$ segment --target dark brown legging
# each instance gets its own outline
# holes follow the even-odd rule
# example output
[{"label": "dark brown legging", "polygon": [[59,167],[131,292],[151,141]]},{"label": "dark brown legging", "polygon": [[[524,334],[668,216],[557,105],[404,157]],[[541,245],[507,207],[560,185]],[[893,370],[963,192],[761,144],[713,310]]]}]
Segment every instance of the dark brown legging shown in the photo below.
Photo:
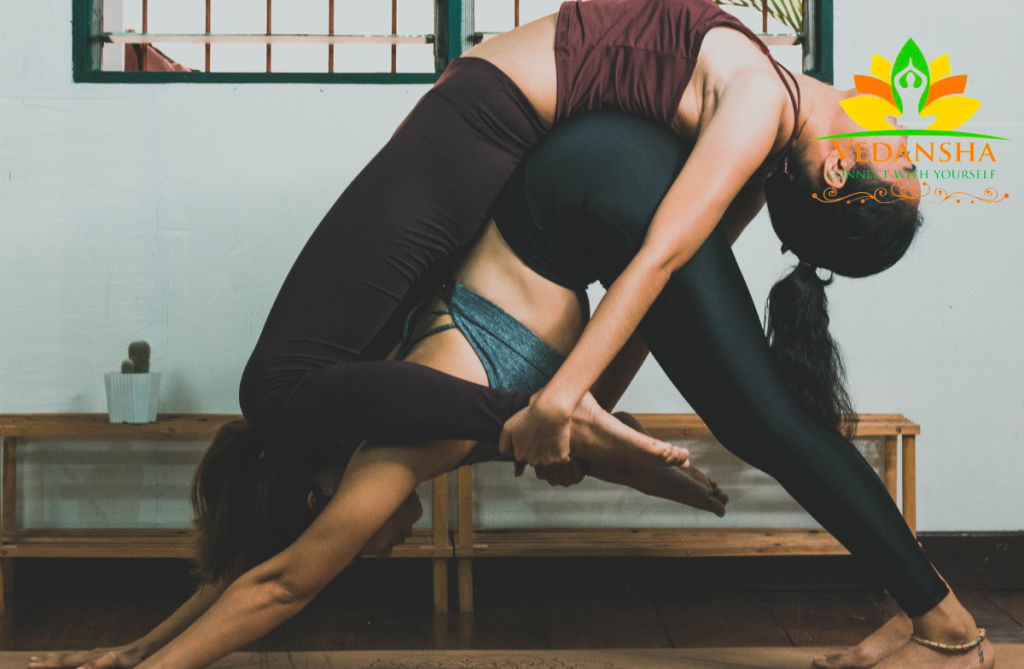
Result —
[{"label": "dark brown legging", "polygon": [[399,339],[401,322],[413,304],[433,294],[458,255],[482,229],[493,201],[515,168],[542,139],[546,131],[531,104],[518,87],[497,67],[477,57],[453,60],[434,87],[424,95],[381,150],[343,192],[305,245],[281,288],[241,380],[239,401],[246,420],[272,434],[311,438],[401,440],[450,439],[497,440],[505,421],[528,403],[528,395],[491,389],[412,363],[382,360]]}]

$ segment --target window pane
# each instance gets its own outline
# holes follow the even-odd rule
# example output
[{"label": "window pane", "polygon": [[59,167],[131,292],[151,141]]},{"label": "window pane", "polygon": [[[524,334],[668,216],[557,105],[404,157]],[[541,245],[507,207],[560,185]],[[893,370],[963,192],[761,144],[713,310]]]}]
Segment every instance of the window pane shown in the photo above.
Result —
[{"label": "window pane", "polygon": [[391,19],[391,3],[386,0],[379,0],[359,2],[336,0],[335,15],[335,32],[339,34],[374,34],[381,35],[390,33]]},{"label": "window pane", "polygon": [[[277,0],[273,3],[272,16],[272,28],[274,33],[299,34],[324,34],[328,32],[329,26],[329,0]],[[336,6],[350,0],[336,0]],[[274,46],[275,62],[278,48]],[[326,48],[323,59],[326,64]]]},{"label": "window pane", "polygon": [[[397,0],[397,22],[398,34],[407,35],[425,35],[434,33],[435,2],[428,0]],[[377,0],[389,6],[390,2],[386,0]]]},{"label": "window pane", "polygon": [[[275,44],[272,48],[272,71],[277,72],[328,72],[328,46],[324,44]],[[274,22],[274,31],[277,33],[276,16]],[[322,32],[326,32],[325,28]]]},{"label": "window pane", "polygon": [[334,72],[390,72],[391,64],[391,50],[389,44],[371,44],[367,45],[353,44],[339,44],[335,46]]},{"label": "window pane", "polygon": [[514,0],[478,0],[474,5],[474,28],[476,32],[504,32],[514,28]]},{"label": "window pane", "polygon": [[[218,33],[241,33],[245,34],[260,33],[266,33],[266,0],[213,0],[211,10],[211,32]],[[279,0],[279,4],[287,4]]]},{"label": "window pane", "polygon": [[266,72],[266,44],[227,44],[211,44],[211,71],[220,72]]},{"label": "window pane", "polygon": [[435,70],[433,45],[429,44],[400,44],[397,48],[397,72],[434,72]]},{"label": "window pane", "polygon": [[[148,31],[152,33],[200,33],[205,32],[205,0],[148,0]],[[140,18],[137,30],[141,31],[141,0],[129,0],[130,3],[139,5],[138,14]],[[223,0],[216,0],[215,6]]]}]

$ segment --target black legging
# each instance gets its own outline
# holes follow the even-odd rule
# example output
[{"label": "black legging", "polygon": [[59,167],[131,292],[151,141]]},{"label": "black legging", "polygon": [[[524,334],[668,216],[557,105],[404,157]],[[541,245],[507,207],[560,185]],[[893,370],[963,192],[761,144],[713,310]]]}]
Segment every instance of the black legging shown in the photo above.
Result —
[{"label": "black legging", "polygon": [[[788,393],[775,367],[756,309],[722,228],[716,228],[695,255],[673,276],[640,325],[640,335],[668,377],[729,451],[775,478],[817,520],[853,554],[874,568],[893,597],[910,616],[917,616],[931,609],[949,592],[924,555],[879,477],[860,454],[803,412]],[[515,174],[495,211],[496,221],[517,255],[543,275],[571,287],[599,279],[607,288],[638,252],[656,210],[689,154],[672,132],[631,116],[594,112],[561,125]]]},{"label": "black legging", "polygon": [[433,296],[453,261],[484,227],[490,207],[511,174],[547,132],[531,103],[507,75],[486,60],[464,57],[451,62],[435,86],[421,98],[384,147],[352,181],[311,236],[285,280],[242,377],[238,396],[244,416],[263,432],[280,440],[385,440],[472,439],[496,442],[505,421],[528,403],[529,395],[492,389],[412,363],[382,360],[400,339],[402,322],[413,304]]}]

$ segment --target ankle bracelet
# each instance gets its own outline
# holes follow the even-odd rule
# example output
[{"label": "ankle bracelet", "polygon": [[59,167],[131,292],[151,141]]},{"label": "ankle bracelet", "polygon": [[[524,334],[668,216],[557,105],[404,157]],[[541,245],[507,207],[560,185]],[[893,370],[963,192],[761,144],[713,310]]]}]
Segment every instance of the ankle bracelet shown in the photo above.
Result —
[{"label": "ankle bracelet", "polygon": [[941,643],[928,640],[913,634],[911,635],[911,639],[916,642],[927,647],[942,651],[953,652],[969,650],[980,645],[986,636],[986,630],[979,627],[979,635],[977,639],[968,643],[954,645]]}]

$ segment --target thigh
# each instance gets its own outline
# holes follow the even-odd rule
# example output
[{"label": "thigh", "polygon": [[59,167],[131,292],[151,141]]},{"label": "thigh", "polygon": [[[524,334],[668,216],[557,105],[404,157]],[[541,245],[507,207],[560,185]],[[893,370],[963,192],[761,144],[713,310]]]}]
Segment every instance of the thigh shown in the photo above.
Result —
[{"label": "thigh", "polygon": [[[487,374],[473,348],[457,328],[452,328],[425,338],[412,347],[404,359],[407,363],[421,365],[482,386],[488,386]],[[417,472],[421,480],[427,480],[453,469],[468,456],[478,442],[474,440],[433,440],[424,442],[396,444],[372,443],[365,445],[363,449],[370,449],[406,463]],[[419,332],[452,322],[449,316],[423,318],[414,331]],[[438,300],[430,308],[443,308],[444,304]]]}]

